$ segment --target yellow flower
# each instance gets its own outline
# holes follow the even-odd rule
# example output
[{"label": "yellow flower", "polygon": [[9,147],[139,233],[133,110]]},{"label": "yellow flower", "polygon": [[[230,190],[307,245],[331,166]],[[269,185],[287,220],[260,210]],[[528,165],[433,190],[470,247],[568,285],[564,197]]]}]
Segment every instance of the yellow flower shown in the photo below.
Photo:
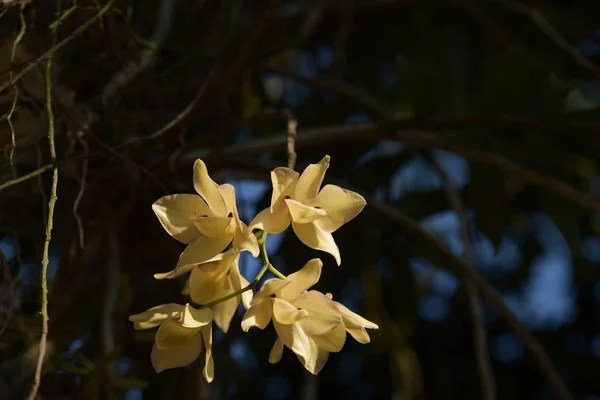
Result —
[{"label": "yellow flower", "polygon": [[247,332],[251,327],[265,328],[272,319],[278,337],[269,357],[271,364],[280,361],[284,345],[292,350],[306,369],[316,375],[326,363],[329,352],[337,352],[341,350],[345,342],[346,335],[342,317],[334,302],[318,291],[306,291],[318,281],[322,267],[322,262],[318,259],[312,259],[299,271],[290,275],[284,279],[271,279],[265,282],[263,286],[253,299],[249,308],[243,318],[242,329]]},{"label": "yellow flower", "polygon": [[158,326],[151,355],[152,364],[157,374],[167,369],[187,366],[197,359],[202,349],[202,341],[206,347],[203,374],[209,384],[214,378],[214,364],[212,354],[212,312],[209,308],[196,310],[188,304],[184,306],[179,304],[164,304],[135,315],[131,315],[129,319],[137,330],[148,329]]},{"label": "yellow flower", "polygon": [[191,270],[195,264],[201,263],[211,259],[221,252],[233,241],[234,247],[251,252],[255,258],[259,255],[259,249],[255,236],[239,218],[236,204],[234,187],[229,184],[218,185],[210,178],[205,163],[199,159],[194,163],[194,187],[198,195],[192,194],[178,194],[165,196],[156,201],[152,207],[164,229],[175,239],[188,245],[181,255],[174,271],[164,274],[158,274],[157,279],[169,278],[171,274],[182,268]]},{"label": "yellow flower", "polygon": [[[362,344],[366,344],[370,342],[370,338],[368,333],[365,328],[372,329],[379,329],[378,325],[353,312],[342,304],[334,301],[333,302],[340,312],[345,329],[355,340]],[[326,297],[330,299],[333,297],[331,293],[327,293]]]},{"label": "yellow flower", "polygon": [[[205,304],[226,296],[249,285],[249,282],[240,274],[238,265],[239,259],[239,251],[234,248],[222,253],[205,263],[199,264],[194,267],[186,283],[183,294],[189,295],[194,302],[200,304]],[[243,301],[244,307],[248,308],[253,295],[251,289],[237,296],[212,306],[215,324],[226,333],[229,329],[230,323],[241,301]]]},{"label": "yellow flower", "polygon": [[356,217],[366,205],[365,199],[357,193],[332,185],[326,185],[320,190],[326,171],[329,166],[330,157],[326,156],[318,163],[309,165],[301,175],[291,169],[282,167],[274,169],[271,173],[273,188],[271,203],[270,207],[260,212],[249,225],[251,229],[262,229],[269,233],[276,234],[282,232],[291,224],[296,235],[304,244],[311,248],[327,252],[333,255],[338,265],[341,265],[341,256],[332,234],[344,224]]}]

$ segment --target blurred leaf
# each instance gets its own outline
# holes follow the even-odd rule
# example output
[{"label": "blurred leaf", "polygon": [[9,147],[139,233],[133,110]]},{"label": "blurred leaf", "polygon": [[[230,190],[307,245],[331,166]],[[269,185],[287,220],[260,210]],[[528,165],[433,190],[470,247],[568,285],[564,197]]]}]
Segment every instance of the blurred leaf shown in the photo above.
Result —
[{"label": "blurred leaf", "polygon": [[582,82],[576,87],[569,92],[565,100],[565,112],[570,113],[593,110],[600,107],[600,81],[595,80],[593,81],[586,81]]},{"label": "blurred leaf", "polygon": [[148,382],[140,379],[123,377],[121,378],[112,378],[112,385],[119,388],[124,389],[141,388],[145,388],[148,386]]},{"label": "blurred leaf", "polygon": [[497,251],[502,239],[505,226],[508,219],[507,206],[509,199],[505,187],[505,178],[503,173],[498,170],[478,165],[473,168],[471,172],[471,180],[465,191],[465,202],[476,214],[476,220],[479,227],[490,239]]}]

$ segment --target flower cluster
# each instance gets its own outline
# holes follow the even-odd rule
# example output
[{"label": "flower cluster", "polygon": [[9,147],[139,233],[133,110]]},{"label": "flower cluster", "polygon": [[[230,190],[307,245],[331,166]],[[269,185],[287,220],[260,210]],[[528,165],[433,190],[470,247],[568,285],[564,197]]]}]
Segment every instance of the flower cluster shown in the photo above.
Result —
[{"label": "flower cluster", "polygon": [[[270,207],[262,211],[247,225],[242,222],[237,211],[234,186],[227,184],[218,185],[210,177],[205,163],[201,160],[195,161],[193,179],[196,194],[178,194],[161,197],[152,207],[164,229],[175,239],[187,245],[173,270],[155,275],[155,279],[174,279],[185,274],[189,275],[183,291],[198,308],[188,304],[164,304],[129,317],[135,329],[157,328],[151,359],[156,372],[188,365],[198,358],[204,344],[205,350],[204,378],[210,383],[215,375],[212,354],[212,327],[213,321],[225,334],[241,301],[246,309],[241,328],[246,332],[252,327],[263,329],[272,321],[278,336],[268,360],[274,364],[281,359],[284,346],[292,350],[305,368],[316,375],[326,363],[329,353],[341,351],[348,333],[361,344],[371,341],[365,328],[378,329],[377,325],[363,318],[332,299],[332,295],[309,289],[319,280],[323,264],[319,258],[312,259],[300,270],[285,277],[269,261],[265,243],[267,234],[281,233],[291,224],[296,236],[308,247],[330,253],[340,266],[341,256],[332,234],[344,224],[357,216],[366,205],[364,198],[357,193],[332,185],[321,186],[330,161],[327,155],[319,163],[310,165],[300,174],[288,168],[276,168],[271,173],[273,189]],[[239,272],[238,261],[242,251],[250,252],[254,258],[262,255],[264,264],[257,276],[250,282]],[[277,277],[265,281],[259,291],[255,293],[257,283],[267,270]]]}]

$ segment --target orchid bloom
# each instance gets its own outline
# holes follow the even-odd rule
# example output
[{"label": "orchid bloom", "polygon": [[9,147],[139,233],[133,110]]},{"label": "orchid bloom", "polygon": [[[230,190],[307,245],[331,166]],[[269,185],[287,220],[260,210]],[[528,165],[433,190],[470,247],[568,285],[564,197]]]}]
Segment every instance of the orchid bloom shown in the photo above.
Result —
[{"label": "orchid bloom", "polygon": [[346,335],[346,327],[344,323],[344,318],[336,303],[327,296],[317,291],[306,291],[318,281],[323,265],[320,259],[312,259],[299,271],[290,275],[284,279],[271,279],[265,282],[263,286],[253,299],[242,321],[242,330],[247,331],[252,327],[265,328],[272,319],[278,337],[269,355],[269,362],[276,363],[281,359],[284,345],[292,350],[306,369],[316,375],[325,364],[330,352],[339,352],[345,343]]},{"label": "orchid bloom", "polygon": [[357,216],[366,205],[365,199],[357,193],[332,185],[326,185],[320,190],[325,174],[329,166],[330,157],[326,156],[318,163],[309,165],[301,175],[291,169],[282,167],[276,168],[271,172],[271,177],[273,189],[270,207],[260,212],[249,225],[251,229],[261,229],[269,233],[276,234],[282,232],[291,224],[296,235],[308,247],[330,253],[335,259],[338,265],[342,264],[339,250],[333,238],[332,233]]},{"label": "orchid bloom", "polygon": [[[225,252],[204,263],[198,264],[193,268],[185,286],[183,294],[190,295],[193,302],[200,304],[206,304],[223,297],[248,286],[249,282],[241,275],[238,264],[239,260],[239,252],[235,247]],[[218,303],[212,306],[215,324],[226,334],[241,300],[247,310],[253,295],[251,290],[247,290],[240,295]]]},{"label": "orchid bloom", "polygon": [[202,341],[206,347],[203,374],[209,384],[214,378],[214,364],[212,354],[212,322],[213,314],[209,308],[197,310],[188,304],[184,305],[170,303],[157,306],[142,313],[130,316],[129,320],[134,323],[134,329],[140,330],[158,327],[155,337],[155,342],[151,355],[151,361],[155,371],[159,373],[165,370],[189,365],[198,358],[202,349]]},{"label": "orchid bloom", "polygon": [[[339,302],[333,301],[333,302],[340,312],[345,329],[356,341],[362,344],[370,343],[370,337],[365,328],[372,329],[379,329],[378,325],[366,319],[352,311]],[[325,297],[332,299],[333,297],[331,293],[327,293]]]},{"label": "orchid bloom", "polygon": [[171,278],[175,274],[180,274],[181,269],[188,271],[193,269],[194,265],[210,260],[221,252],[233,241],[234,248],[251,252],[255,258],[259,255],[259,249],[256,238],[244,223],[240,220],[236,204],[234,187],[229,184],[218,185],[209,177],[206,165],[202,160],[198,159],[194,164],[193,184],[197,194],[177,194],[165,196],[156,201],[152,207],[162,226],[172,237],[181,242],[188,245],[182,253],[174,270],[168,273],[157,275],[157,279]]}]

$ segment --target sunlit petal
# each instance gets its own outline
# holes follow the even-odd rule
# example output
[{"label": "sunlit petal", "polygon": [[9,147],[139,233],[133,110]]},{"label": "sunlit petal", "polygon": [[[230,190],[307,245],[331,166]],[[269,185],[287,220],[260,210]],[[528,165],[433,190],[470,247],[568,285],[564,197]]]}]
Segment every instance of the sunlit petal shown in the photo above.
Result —
[{"label": "sunlit petal", "polygon": [[238,215],[235,193],[235,189],[233,185],[229,184],[222,184],[217,187],[225,203],[227,209],[227,213],[231,212],[235,215]]},{"label": "sunlit petal", "polygon": [[[321,260],[317,258],[308,261],[303,268],[287,276],[286,279],[275,281],[268,285],[274,288],[273,292],[279,298],[292,301],[300,296],[311,287],[318,282],[321,274],[323,264]],[[267,281],[266,283],[262,286],[267,286]]]},{"label": "sunlit petal", "polygon": [[346,330],[344,324],[341,323],[329,332],[323,335],[311,336],[319,348],[325,350],[329,352],[339,352],[343,347],[345,343],[346,337]]},{"label": "sunlit petal", "polygon": [[309,360],[305,360],[298,355],[298,358],[305,368],[314,375],[317,375],[322,369],[325,365],[328,359],[330,353],[323,349],[318,348],[315,343],[315,345],[317,348],[315,357]]},{"label": "sunlit petal", "polygon": [[378,325],[368,320],[356,313],[355,313],[346,307],[341,303],[335,302],[336,305],[340,311],[344,320],[351,319],[361,326],[370,329],[379,329]]},{"label": "sunlit petal", "polygon": [[171,303],[159,305],[141,313],[132,315],[129,316],[129,321],[134,322],[134,328],[139,330],[152,328],[159,325],[164,321],[168,319],[178,318],[185,307],[179,304]]},{"label": "sunlit petal", "polygon": [[219,303],[212,307],[214,315],[214,321],[217,326],[225,333],[227,333],[230,326],[231,321],[234,316],[237,309],[239,305],[241,299],[240,295],[232,298],[225,301]]},{"label": "sunlit petal", "polygon": [[319,349],[315,342],[300,328],[298,324],[292,324],[286,325],[278,323],[274,319],[274,327],[282,343],[293,351],[299,358],[302,364],[309,370],[313,369],[314,370],[319,351]]},{"label": "sunlit petal", "polygon": [[181,326],[187,328],[196,328],[205,326],[208,324],[210,324],[213,318],[213,312],[208,308],[200,309],[196,309],[190,305],[186,304],[181,317]]},{"label": "sunlit petal", "polygon": [[235,227],[233,221],[233,217],[212,217],[208,217],[200,218],[195,221],[194,224],[198,231],[202,233],[202,234],[211,238],[229,237],[233,238]]},{"label": "sunlit petal", "polygon": [[288,209],[285,207],[280,211],[272,214],[269,207],[265,209],[255,216],[255,218],[250,222],[249,227],[250,230],[259,229],[263,230],[271,234],[278,234],[284,231],[289,226],[291,219]]},{"label": "sunlit petal", "polygon": [[286,199],[285,201],[287,205],[293,222],[301,224],[309,223],[321,218],[325,217],[327,213],[325,210],[313,207],[310,207],[298,201],[290,199]]},{"label": "sunlit petal", "polygon": [[317,196],[330,162],[330,158],[327,154],[318,164],[311,164],[303,171],[296,184],[295,193],[293,198],[301,202],[304,202]]},{"label": "sunlit petal", "polygon": [[212,329],[211,325],[207,325],[201,329],[203,339],[205,347],[205,365],[203,369],[203,374],[207,382],[210,383],[214,378],[214,362],[212,354]]},{"label": "sunlit petal", "polygon": [[279,323],[284,324],[291,324],[296,322],[308,316],[308,312],[305,310],[300,310],[298,309],[288,302],[284,300],[276,298],[273,298],[273,319]]},{"label": "sunlit petal", "polygon": [[189,365],[197,359],[200,354],[202,347],[202,340],[199,335],[194,336],[176,346],[174,346],[167,348],[160,348],[155,345],[152,350],[151,356],[151,360],[153,367],[157,373],[159,373],[165,370]]},{"label": "sunlit petal", "polygon": [[228,237],[210,238],[206,236],[201,236],[187,246],[180,256],[176,268],[180,268],[192,264],[198,264],[203,263],[211,259],[223,251],[231,242],[233,238],[232,236]]},{"label": "sunlit petal", "polygon": [[342,324],[342,317],[340,312],[333,301],[321,293],[313,290],[306,293],[293,302],[294,306],[308,311],[309,317],[302,320],[299,323],[302,328],[309,336],[320,335],[324,335],[328,333],[338,326]]},{"label": "sunlit petal", "polygon": [[364,208],[366,204],[366,200],[359,194],[339,187],[334,185],[326,185],[319,193],[309,204],[314,207],[320,207],[326,211],[326,216],[320,219],[317,224],[324,230],[331,233],[335,231],[358,215]]},{"label": "sunlit petal", "polygon": [[[236,266],[230,270],[231,272],[231,281],[233,286],[233,290],[237,291],[248,286],[249,282],[245,278],[239,271],[239,268],[236,261]],[[247,290],[241,294],[242,302],[245,309],[248,309],[253,298],[253,294],[252,290]]]},{"label": "sunlit petal", "polygon": [[199,196],[191,194],[175,194],[173,195],[165,196],[156,201],[152,206],[152,208],[164,229],[174,238],[183,243],[188,244],[198,237],[200,233],[194,225],[193,221],[203,215],[208,215],[212,214],[208,207]]},{"label": "sunlit petal", "polygon": [[251,253],[253,257],[257,257],[260,253],[260,249],[256,237],[248,227],[242,222],[238,220],[238,225],[236,229],[233,241],[233,247],[239,251],[247,251]]},{"label": "sunlit petal", "polygon": [[219,185],[212,180],[209,175],[205,163],[199,159],[194,164],[194,168],[193,181],[195,190],[206,202],[212,211],[217,215],[223,216],[227,214],[227,206],[219,189]]},{"label": "sunlit petal", "polygon": [[271,212],[280,211],[275,206],[277,202],[281,205],[281,201],[287,196],[293,196],[296,183],[299,177],[299,173],[291,169],[284,167],[279,167],[271,171],[271,179],[273,188],[270,209]]},{"label": "sunlit petal", "polygon": [[233,289],[229,281],[228,276],[229,271],[234,267],[234,260],[231,258],[222,259],[224,260],[198,265],[191,271],[189,282],[189,292],[190,296],[195,303],[201,304],[205,304],[231,293]]},{"label": "sunlit petal", "polygon": [[278,363],[281,360],[283,352],[284,346],[282,341],[278,338],[277,338],[270,352],[268,361],[272,364]]},{"label": "sunlit petal", "polygon": [[159,348],[165,348],[176,347],[187,341],[199,333],[200,328],[187,328],[182,326],[174,320],[168,319],[161,324],[158,329],[155,336],[155,345]]},{"label": "sunlit petal", "polygon": [[308,247],[326,252],[332,255],[335,259],[337,264],[341,265],[341,255],[331,233],[327,232],[318,226],[317,222],[313,223],[301,224],[292,223],[293,229],[299,239]]},{"label": "sunlit petal", "polygon": [[270,301],[265,301],[252,305],[246,312],[241,323],[242,329],[246,332],[252,327],[257,327],[260,329],[264,329],[268,325],[271,320],[272,314],[272,306]]}]

